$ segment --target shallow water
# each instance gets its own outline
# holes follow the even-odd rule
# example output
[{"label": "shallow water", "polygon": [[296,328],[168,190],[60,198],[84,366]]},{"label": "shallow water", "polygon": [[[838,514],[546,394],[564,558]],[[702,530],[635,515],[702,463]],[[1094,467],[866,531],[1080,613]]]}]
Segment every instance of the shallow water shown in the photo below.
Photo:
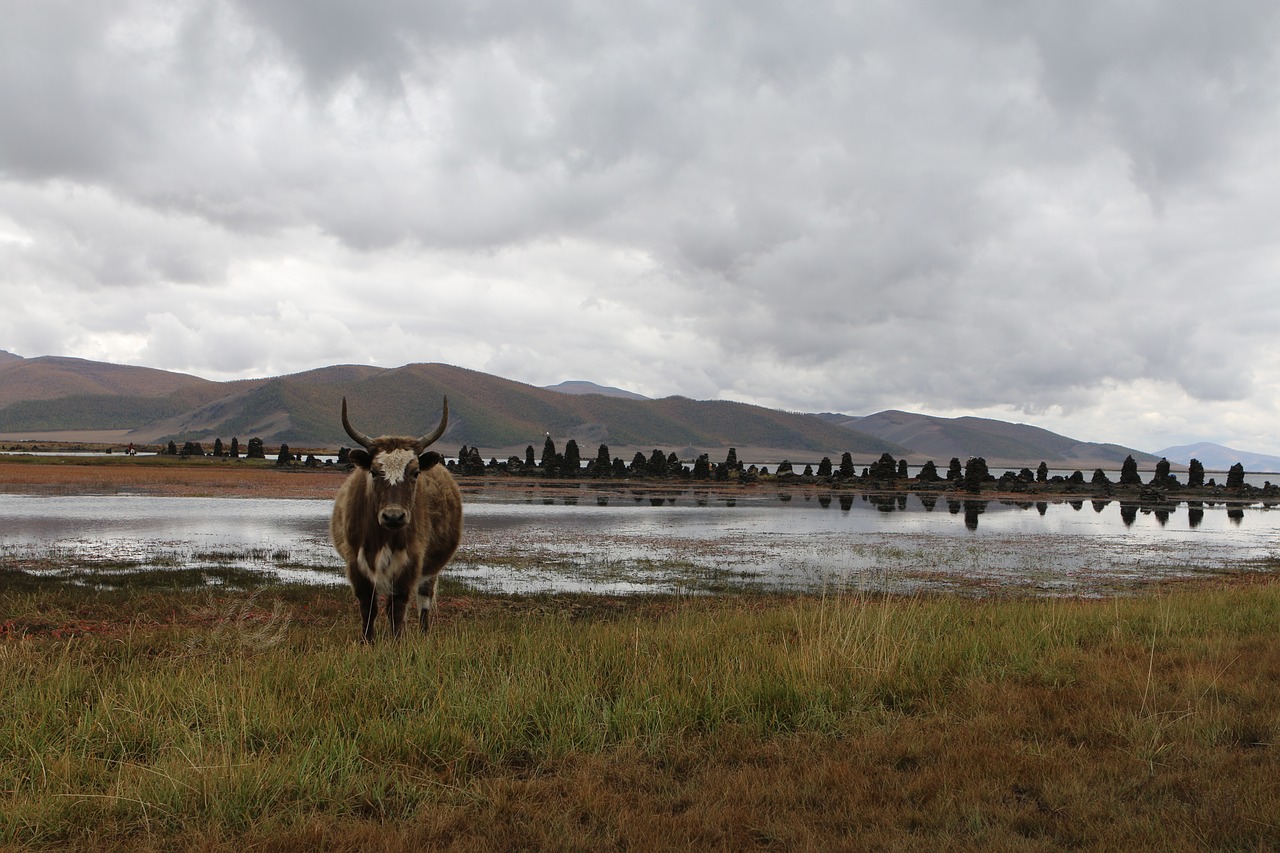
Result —
[{"label": "shallow water", "polygon": [[[1280,511],[1262,505],[1143,508],[1118,502],[1026,503],[928,500],[914,494],[880,498],[795,492],[735,499],[687,490],[656,492],[582,489],[569,492],[532,489],[520,494],[508,490],[467,494],[465,541],[448,574],[479,590],[523,593],[564,591],[709,593],[741,589],[1010,592],[1099,596],[1170,578],[1254,568],[1277,557]],[[0,555],[6,565],[35,564],[57,568],[119,574],[147,567],[251,569],[293,582],[344,583],[340,561],[328,540],[329,500],[0,495]]]}]

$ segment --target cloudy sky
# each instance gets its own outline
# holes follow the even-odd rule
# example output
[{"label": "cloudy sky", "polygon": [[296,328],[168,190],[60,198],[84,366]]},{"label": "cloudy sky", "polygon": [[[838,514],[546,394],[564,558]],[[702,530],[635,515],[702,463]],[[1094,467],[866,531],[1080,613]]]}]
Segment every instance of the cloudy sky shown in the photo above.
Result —
[{"label": "cloudy sky", "polygon": [[734,399],[794,410],[866,414],[888,408],[1029,422],[1076,437],[1152,450],[1200,439],[1280,454],[1280,6],[1271,0],[1077,0],[1016,5],[998,0],[889,0],[798,3],[666,0],[645,3],[202,0],[159,2],[0,1],[0,348],[25,356],[69,355],[228,379],[276,375],[332,364],[443,361],[539,385],[580,378],[650,394]]}]

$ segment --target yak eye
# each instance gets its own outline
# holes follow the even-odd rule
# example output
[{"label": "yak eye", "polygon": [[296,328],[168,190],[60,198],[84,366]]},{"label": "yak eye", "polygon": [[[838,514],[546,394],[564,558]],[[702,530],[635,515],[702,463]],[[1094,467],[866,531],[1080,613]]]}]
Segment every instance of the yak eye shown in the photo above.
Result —
[{"label": "yak eye", "polygon": [[411,479],[417,479],[420,473],[420,469],[414,469],[408,472]]}]

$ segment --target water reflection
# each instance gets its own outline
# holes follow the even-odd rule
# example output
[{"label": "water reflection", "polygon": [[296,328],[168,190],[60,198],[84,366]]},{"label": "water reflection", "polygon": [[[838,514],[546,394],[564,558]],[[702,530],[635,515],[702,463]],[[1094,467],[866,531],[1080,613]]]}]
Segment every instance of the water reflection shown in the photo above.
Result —
[{"label": "water reflection", "polygon": [[[1280,515],[1266,506],[1231,506],[1199,501],[1187,504],[1186,524],[1173,504],[1149,504],[1094,500],[1095,513],[1082,513],[1083,502],[1005,501],[941,494],[862,495],[796,490],[786,502],[775,491],[764,494],[614,489],[603,490],[467,491],[465,542],[449,575],[481,589],[516,592],[565,590],[702,592],[742,588],[820,589],[831,584],[888,591],[963,588],[968,584],[1052,593],[1124,588],[1172,575],[1231,568],[1245,561],[1274,559]],[[186,568],[234,565],[310,582],[342,583],[341,566],[328,541],[329,501],[0,495],[0,556],[10,563],[26,554],[72,566],[106,565],[124,560]],[[945,499],[947,512],[933,511]]]}]

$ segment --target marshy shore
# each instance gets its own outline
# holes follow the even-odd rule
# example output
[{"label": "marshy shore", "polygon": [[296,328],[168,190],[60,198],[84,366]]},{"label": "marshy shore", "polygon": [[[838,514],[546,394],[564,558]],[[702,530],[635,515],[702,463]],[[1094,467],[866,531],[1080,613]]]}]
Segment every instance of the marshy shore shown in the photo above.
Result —
[{"label": "marshy shore", "polygon": [[[140,574],[130,585],[89,588],[46,573],[0,570],[0,849],[601,849],[1057,849],[1275,849],[1280,843],[1280,584],[1269,571],[1165,584],[1139,596],[1095,600],[910,595],[530,596],[476,595],[446,586],[433,632],[367,646],[357,643],[355,603],[346,588],[285,585],[231,572],[218,584],[183,584],[181,568]],[[0,462],[4,489],[328,498],[342,472],[234,468],[212,462],[193,465]]]}]

